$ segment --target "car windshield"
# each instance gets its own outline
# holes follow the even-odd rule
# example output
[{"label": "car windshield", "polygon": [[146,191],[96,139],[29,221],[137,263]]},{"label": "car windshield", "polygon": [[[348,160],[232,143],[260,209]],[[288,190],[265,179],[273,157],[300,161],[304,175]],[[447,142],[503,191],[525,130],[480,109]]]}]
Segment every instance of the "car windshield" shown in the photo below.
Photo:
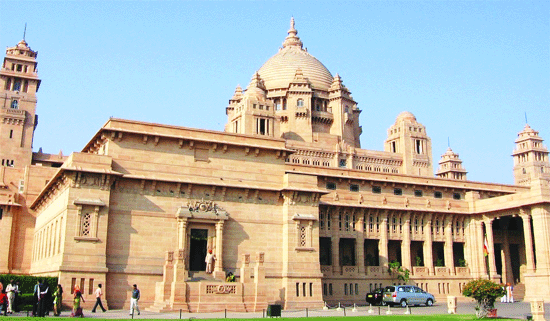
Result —
[{"label": "car windshield", "polygon": [[393,292],[395,291],[395,287],[393,286],[387,286],[384,290],[384,292]]}]

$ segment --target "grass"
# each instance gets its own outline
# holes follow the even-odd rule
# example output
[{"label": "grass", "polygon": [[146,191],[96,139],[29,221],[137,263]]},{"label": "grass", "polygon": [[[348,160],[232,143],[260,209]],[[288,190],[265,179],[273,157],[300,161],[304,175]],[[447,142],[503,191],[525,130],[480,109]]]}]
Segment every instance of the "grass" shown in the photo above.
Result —
[{"label": "grass", "polygon": [[[474,315],[448,315],[444,314],[442,315],[396,315],[374,316],[356,316],[316,317],[282,318],[276,318],[276,321],[341,321],[345,319],[345,321],[357,321],[370,318],[377,319],[374,321],[391,321],[395,320],[400,321],[411,321],[432,320],[436,321],[440,320],[445,321],[454,321],[477,320]],[[14,317],[2,317],[0,320],[20,320],[27,319],[35,321],[40,318]],[[113,319],[91,318],[94,320],[103,320],[110,321],[125,320],[123,321],[131,320],[131,316],[127,318],[117,319]],[[155,319],[141,318],[137,316],[133,319],[137,320],[141,319],[150,321],[161,320],[179,320],[177,319]],[[228,318],[228,320],[235,321],[249,321],[253,319],[232,318]],[[55,317],[54,320],[61,320],[65,319],[70,320],[75,320],[75,318],[65,317]],[[227,320],[222,318],[217,319],[200,319],[200,321],[216,321]],[[497,319],[489,319],[492,320],[511,320],[499,318]],[[191,320],[186,318],[182,318],[182,320]],[[192,318],[198,320],[200,318]]]}]

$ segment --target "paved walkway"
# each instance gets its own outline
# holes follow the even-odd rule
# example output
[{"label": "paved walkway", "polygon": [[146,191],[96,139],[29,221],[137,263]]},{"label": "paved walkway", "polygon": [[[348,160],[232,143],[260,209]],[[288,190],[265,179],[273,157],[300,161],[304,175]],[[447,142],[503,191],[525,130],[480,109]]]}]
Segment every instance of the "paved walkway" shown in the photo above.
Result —
[{"label": "paved walkway", "polygon": [[[372,307],[372,314],[367,306],[360,306],[354,311],[352,307],[348,307],[338,310],[333,308],[326,310],[321,309],[307,310],[296,310],[282,311],[282,317],[300,317],[337,316],[341,317],[346,316],[368,316],[381,314],[385,315],[388,307]],[[119,319],[180,319],[180,312],[160,313],[142,311],[140,315],[129,315],[129,310],[110,310],[104,313],[100,312],[93,313],[89,310],[84,310],[85,317],[92,318]],[[529,303],[522,302],[512,303],[501,303],[497,302],[495,305],[499,317],[506,318],[525,319],[531,312]],[[190,319],[255,318],[261,318],[265,316],[265,313],[259,312],[241,313],[220,311],[222,312],[202,313],[181,313],[181,319]],[[410,307],[411,314],[415,315],[447,314],[447,307],[445,303],[438,302],[432,307]],[[458,302],[457,314],[474,314],[475,311],[473,302]],[[399,307],[395,307],[390,309],[394,315],[403,315],[407,310]],[[550,303],[545,305],[545,319],[550,320]],[[26,313],[17,313],[12,316],[26,316]],[[63,312],[60,316],[68,316],[70,312]],[[51,316],[47,318],[56,318]]]}]

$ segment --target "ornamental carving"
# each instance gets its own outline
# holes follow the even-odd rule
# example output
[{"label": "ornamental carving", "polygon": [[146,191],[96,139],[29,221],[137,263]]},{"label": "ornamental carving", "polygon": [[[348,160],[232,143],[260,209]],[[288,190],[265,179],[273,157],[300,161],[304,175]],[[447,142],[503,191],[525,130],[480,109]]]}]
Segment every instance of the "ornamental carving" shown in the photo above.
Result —
[{"label": "ornamental carving", "polygon": [[218,210],[222,210],[223,209],[219,208],[217,204],[212,201],[206,200],[208,201],[204,201],[204,199],[199,200],[201,201],[189,201],[186,205],[190,212],[208,212],[212,211],[217,214]]}]

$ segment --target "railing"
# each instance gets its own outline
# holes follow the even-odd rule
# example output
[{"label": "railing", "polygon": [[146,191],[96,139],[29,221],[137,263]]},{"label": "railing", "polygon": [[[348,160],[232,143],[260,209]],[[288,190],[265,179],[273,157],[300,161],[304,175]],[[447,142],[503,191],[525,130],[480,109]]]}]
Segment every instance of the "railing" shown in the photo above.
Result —
[{"label": "railing", "polygon": [[425,276],[429,274],[429,270],[427,267],[419,266],[414,266],[413,269],[413,275],[418,276]]},{"label": "railing", "polygon": [[469,276],[470,274],[469,268],[467,267],[455,267],[456,273],[458,275]]},{"label": "railing", "polygon": [[449,275],[449,269],[446,267],[435,267],[435,275],[440,276]]}]

